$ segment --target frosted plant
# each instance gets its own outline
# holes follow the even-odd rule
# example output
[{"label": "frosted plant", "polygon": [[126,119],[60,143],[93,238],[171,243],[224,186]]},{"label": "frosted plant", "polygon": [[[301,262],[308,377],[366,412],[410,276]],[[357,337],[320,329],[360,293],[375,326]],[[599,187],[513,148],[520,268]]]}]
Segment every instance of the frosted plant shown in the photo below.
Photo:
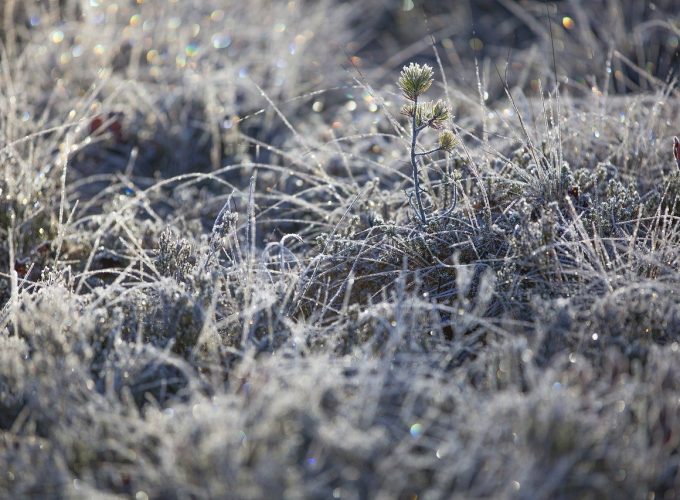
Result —
[{"label": "frosted plant", "polygon": [[[433,81],[433,70],[428,64],[421,65],[414,63],[403,67],[398,81],[398,85],[404,97],[410,101],[402,106],[401,113],[411,118],[411,138],[410,157],[414,187],[414,191],[409,197],[409,202],[416,212],[421,224],[426,225],[428,220],[423,206],[422,195],[422,188],[420,184],[418,164],[418,158],[430,155],[439,151],[451,152],[456,144],[456,138],[451,131],[445,130],[440,133],[438,147],[428,151],[417,152],[417,141],[419,134],[427,128],[441,130],[450,116],[448,106],[442,101],[418,103],[419,97],[429,89]],[[413,197],[415,197],[415,208],[413,204]]]}]

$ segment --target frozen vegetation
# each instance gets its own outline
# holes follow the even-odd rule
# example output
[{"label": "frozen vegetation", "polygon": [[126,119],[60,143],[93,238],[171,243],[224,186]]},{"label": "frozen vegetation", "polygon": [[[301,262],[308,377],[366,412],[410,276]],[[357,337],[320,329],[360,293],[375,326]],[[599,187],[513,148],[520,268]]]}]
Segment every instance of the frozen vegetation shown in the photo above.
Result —
[{"label": "frozen vegetation", "polygon": [[[673,137],[680,134],[680,6],[677,1],[387,0],[4,0],[0,10],[0,498],[378,498],[382,499],[515,498],[677,498],[680,493],[680,150],[675,161]],[[420,112],[398,81],[402,68],[413,62],[433,68],[433,83],[419,87],[435,103]],[[438,131],[419,130],[411,164],[412,131],[435,116]]]}]

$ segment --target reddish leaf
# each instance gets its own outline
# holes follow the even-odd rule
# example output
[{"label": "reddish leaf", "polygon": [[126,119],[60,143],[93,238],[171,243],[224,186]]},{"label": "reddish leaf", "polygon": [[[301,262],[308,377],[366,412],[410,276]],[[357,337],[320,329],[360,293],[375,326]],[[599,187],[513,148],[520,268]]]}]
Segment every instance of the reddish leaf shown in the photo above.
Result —
[{"label": "reddish leaf", "polygon": [[123,126],[122,122],[123,114],[111,112],[106,115],[98,115],[91,119],[89,126],[90,135],[100,135],[106,133],[110,133],[118,144],[124,141]]}]

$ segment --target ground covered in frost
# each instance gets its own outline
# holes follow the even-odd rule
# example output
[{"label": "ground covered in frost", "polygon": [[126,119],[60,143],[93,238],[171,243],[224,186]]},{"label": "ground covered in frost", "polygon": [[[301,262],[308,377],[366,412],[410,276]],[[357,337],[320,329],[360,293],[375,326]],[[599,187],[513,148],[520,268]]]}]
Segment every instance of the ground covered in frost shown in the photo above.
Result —
[{"label": "ground covered in frost", "polygon": [[[596,0],[591,2],[511,0],[457,2],[377,0],[203,1],[8,0],[0,18],[0,497],[265,498],[672,498],[680,491],[680,170],[673,156],[673,135],[680,135],[680,9],[676,1]],[[420,158],[427,213],[447,214],[422,226],[407,201],[413,186],[409,161],[410,132],[395,82],[402,66],[412,61],[433,65],[436,82],[427,94],[450,103],[458,148]],[[436,135],[424,132],[420,147],[430,149]]]}]

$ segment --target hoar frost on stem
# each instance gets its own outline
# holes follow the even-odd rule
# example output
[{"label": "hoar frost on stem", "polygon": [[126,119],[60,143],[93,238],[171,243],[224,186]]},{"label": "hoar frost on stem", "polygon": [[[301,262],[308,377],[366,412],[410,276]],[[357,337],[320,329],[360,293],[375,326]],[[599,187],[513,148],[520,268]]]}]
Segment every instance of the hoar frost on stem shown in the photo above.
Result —
[{"label": "hoar frost on stem", "polygon": [[[451,115],[447,105],[441,100],[419,103],[419,97],[429,89],[433,82],[433,68],[425,64],[412,63],[403,67],[397,83],[404,97],[410,101],[402,106],[401,113],[411,118],[411,137],[410,158],[414,187],[413,194],[409,196],[409,202],[414,209],[422,225],[427,225],[428,219],[423,205],[422,194],[422,188],[420,184],[418,165],[418,158],[430,155],[439,151],[451,152],[456,147],[456,137],[450,130],[444,130],[440,133],[438,146],[430,151],[417,152],[417,140],[420,133],[427,128],[441,130]],[[416,202],[414,208],[412,198],[415,197]]]}]

